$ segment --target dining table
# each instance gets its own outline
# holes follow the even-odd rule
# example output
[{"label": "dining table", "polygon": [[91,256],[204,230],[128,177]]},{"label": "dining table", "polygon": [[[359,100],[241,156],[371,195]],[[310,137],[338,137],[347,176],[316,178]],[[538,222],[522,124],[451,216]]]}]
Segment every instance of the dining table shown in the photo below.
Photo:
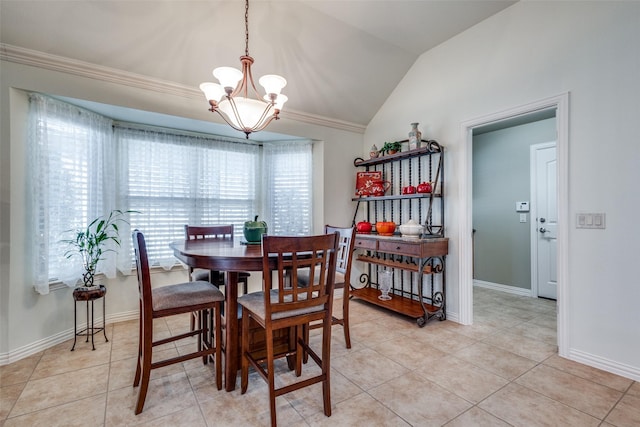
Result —
[{"label": "dining table", "polygon": [[[239,366],[240,322],[238,318],[238,273],[242,271],[263,271],[262,245],[245,242],[237,238],[233,239],[209,239],[205,239],[173,241],[170,245],[176,258],[190,267],[224,272],[228,273],[225,285],[224,345],[225,365],[224,371],[225,387],[226,391],[234,391],[236,384],[236,379]],[[276,268],[276,258],[270,268]]]}]

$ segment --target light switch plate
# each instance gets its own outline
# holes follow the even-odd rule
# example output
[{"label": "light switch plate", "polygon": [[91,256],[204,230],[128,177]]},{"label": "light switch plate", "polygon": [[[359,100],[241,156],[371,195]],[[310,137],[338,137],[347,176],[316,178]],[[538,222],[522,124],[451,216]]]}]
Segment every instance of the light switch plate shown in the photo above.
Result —
[{"label": "light switch plate", "polygon": [[605,229],[606,216],[605,213],[576,213],[576,228],[593,229]]},{"label": "light switch plate", "polygon": [[527,214],[525,213],[521,213],[520,216],[520,223],[526,223],[527,221]]}]

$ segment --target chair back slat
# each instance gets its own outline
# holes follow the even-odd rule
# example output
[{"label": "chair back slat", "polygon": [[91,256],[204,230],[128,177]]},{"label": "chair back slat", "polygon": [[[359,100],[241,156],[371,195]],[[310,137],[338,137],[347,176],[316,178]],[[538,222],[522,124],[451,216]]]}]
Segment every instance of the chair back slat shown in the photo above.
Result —
[{"label": "chair back slat", "polygon": [[[271,236],[265,235],[262,242],[263,254],[263,289],[266,295],[272,289],[277,289],[277,299],[265,298],[265,306],[266,318],[270,319],[273,313],[295,310],[305,310],[327,304],[331,301],[334,285],[339,233],[325,234],[327,235],[295,237]],[[298,270],[311,270],[311,279],[308,285],[300,286],[298,282]],[[276,269],[278,274],[273,274],[270,265],[270,259],[273,255],[277,257]],[[319,273],[318,281],[314,276],[316,269]]]},{"label": "chair back slat", "polygon": [[234,227],[232,223],[227,225],[218,225],[196,226],[185,225],[185,240],[212,239],[228,239],[233,240],[234,234]]}]

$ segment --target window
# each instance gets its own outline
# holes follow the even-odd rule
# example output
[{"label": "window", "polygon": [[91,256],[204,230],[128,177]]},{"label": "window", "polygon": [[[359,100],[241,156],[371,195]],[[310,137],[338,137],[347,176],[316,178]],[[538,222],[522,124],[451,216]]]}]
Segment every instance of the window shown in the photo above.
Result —
[{"label": "window", "polygon": [[311,142],[298,142],[254,144],[233,142],[212,136],[197,136],[135,125],[115,123],[99,115],[41,95],[33,94],[30,98],[29,166],[32,194],[29,210],[33,227],[38,230],[29,246],[33,253],[36,290],[48,294],[48,283],[59,280],[73,287],[83,272],[79,260],[65,258],[66,246],[58,241],[71,237],[63,232],[85,226],[92,219],[113,209],[139,211],[131,216],[130,228],[121,228],[122,247],[118,251],[117,261],[112,253],[97,269],[109,277],[114,277],[116,268],[125,273],[129,273],[133,265],[133,249],[128,235],[133,227],[142,230],[147,238],[150,262],[167,268],[177,263],[167,243],[184,237],[184,224],[234,223],[236,233],[241,235],[243,222],[259,215],[269,223],[269,232],[280,234],[309,234],[312,228],[311,205]]},{"label": "window", "polygon": [[[150,263],[169,267],[177,261],[167,243],[184,237],[184,224],[217,224],[232,223],[236,225],[235,233],[242,232],[242,223],[260,212],[257,199],[260,147],[254,144],[232,143],[209,138],[175,135],[157,131],[125,128],[116,128],[115,132],[121,163],[129,166],[120,170],[120,205],[141,213],[132,215],[131,226],[144,232],[147,238]],[[134,259],[132,251],[126,259]]]},{"label": "window", "polygon": [[267,187],[264,192],[267,198],[265,215],[268,220],[269,232],[278,235],[310,235],[312,230],[312,193],[312,165],[311,144],[289,143],[274,143],[264,145],[264,154],[266,169],[266,182]]}]

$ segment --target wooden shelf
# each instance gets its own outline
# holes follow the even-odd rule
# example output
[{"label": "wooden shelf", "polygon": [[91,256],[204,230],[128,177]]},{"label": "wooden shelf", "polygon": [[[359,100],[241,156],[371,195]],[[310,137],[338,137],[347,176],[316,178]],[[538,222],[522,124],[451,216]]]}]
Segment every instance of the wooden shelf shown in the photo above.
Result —
[{"label": "wooden shelf", "polygon": [[430,313],[438,312],[440,308],[427,303],[422,304],[418,301],[408,298],[393,294],[391,294],[392,298],[391,300],[381,300],[377,297],[382,293],[378,289],[367,287],[357,289],[353,289],[349,292],[353,298],[357,298],[370,303],[401,314],[414,318],[420,318],[425,316],[425,309]]},{"label": "wooden shelf", "polygon": [[[362,254],[357,256],[357,260],[365,262],[372,264],[381,265],[387,267],[400,269],[414,272],[418,272],[418,266],[414,263],[378,258],[374,256],[370,256]],[[432,274],[432,269],[430,265],[425,265],[423,269],[423,274]]]},{"label": "wooden shelf", "polygon": [[[431,153],[438,153],[442,152],[442,148],[435,140],[422,140],[427,146],[412,150],[403,151],[395,154],[382,156],[377,158],[372,158],[365,160],[360,158],[354,159],[354,166],[358,167],[361,166],[369,166],[386,163]],[[408,142],[408,140],[403,140],[402,142]]]}]

